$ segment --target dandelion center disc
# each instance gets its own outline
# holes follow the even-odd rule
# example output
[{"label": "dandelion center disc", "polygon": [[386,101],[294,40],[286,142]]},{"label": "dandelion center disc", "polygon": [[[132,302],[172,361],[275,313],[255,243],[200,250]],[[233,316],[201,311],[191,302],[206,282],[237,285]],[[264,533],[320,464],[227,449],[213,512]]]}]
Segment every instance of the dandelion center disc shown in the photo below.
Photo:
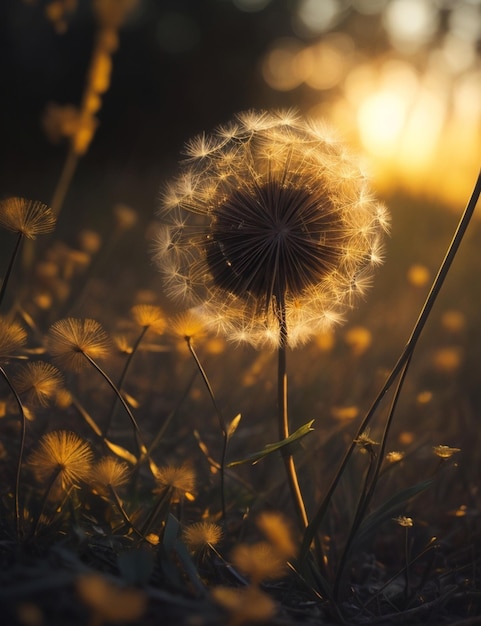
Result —
[{"label": "dandelion center disc", "polygon": [[216,284],[221,288],[242,298],[246,293],[259,299],[264,308],[270,305],[275,298],[278,303],[288,295],[299,297],[305,289],[320,282],[336,264],[341,252],[329,217],[332,210],[329,198],[305,189],[284,185],[277,181],[272,181],[256,188],[235,190],[230,197],[213,212],[214,219],[207,237],[207,260]]}]

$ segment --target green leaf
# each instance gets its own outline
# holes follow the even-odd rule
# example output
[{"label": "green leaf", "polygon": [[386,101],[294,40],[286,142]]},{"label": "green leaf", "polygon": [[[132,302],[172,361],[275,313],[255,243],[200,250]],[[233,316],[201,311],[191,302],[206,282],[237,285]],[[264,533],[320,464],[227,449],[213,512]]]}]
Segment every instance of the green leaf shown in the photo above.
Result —
[{"label": "green leaf", "polygon": [[257,463],[266,456],[283,448],[302,438],[310,432],[314,430],[312,427],[314,420],[311,421],[303,425],[288,437],[278,442],[264,445],[263,450],[253,453],[242,459],[234,461],[228,464],[227,467],[232,467],[249,462],[253,464]]}]

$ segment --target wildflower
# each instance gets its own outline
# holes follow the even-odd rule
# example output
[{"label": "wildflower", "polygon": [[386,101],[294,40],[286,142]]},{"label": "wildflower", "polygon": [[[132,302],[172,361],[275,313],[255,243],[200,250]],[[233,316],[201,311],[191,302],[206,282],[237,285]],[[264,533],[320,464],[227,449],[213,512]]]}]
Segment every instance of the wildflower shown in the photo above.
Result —
[{"label": "wildflower", "polygon": [[68,487],[88,478],[90,474],[93,455],[89,444],[72,432],[60,430],[47,433],[41,437],[38,447],[32,454],[30,458],[30,464],[39,482],[47,482],[53,479],[57,478],[64,490]]},{"label": "wildflower", "polygon": [[83,319],[67,318],[54,323],[50,328],[47,339],[47,348],[54,358],[67,369],[78,371],[84,367],[87,361],[86,356],[95,359],[101,358],[107,355],[109,344],[108,338],[102,327],[97,321],[90,319]]},{"label": "wildflower", "polygon": [[24,328],[17,322],[10,322],[5,319],[0,317],[0,360],[7,360],[8,358],[17,356],[18,351],[25,343],[27,338],[27,334]]},{"label": "wildflower", "polygon": [[413,519],[410,517],[404,516],[400,516],[392,519],[401,526],[404,527],[412,527],[414,524]]},{"label": "wildflower", "polygon": [[106,456],[97,462],[91,472],[91,480],[97,492],[103,495],[107,495],[109,486],[116,489],[126,484],[129,478],[129,468],[127,464],[112,457]]},{"label": "wildflower", "polygon": [[355,294],[364,292],[373,266],[381,260],[381,234],[387,227],[386,210],[374,200],[356,161],[323,130],[291,113],[248,112],[238,115],[233,123],[190,142],[180,175],[165,189],[161,211],[162,222],[157,239],[156,258],[170,296],[192,306],[198,306],[211,327],[232,339],[246,341],[256,346],[279,344],[279,313],[285,313],[289,345],[304,343],[310,336],[324,331],[340,320]]},{"label": "wildflower", "polygon": [[251,545],[245,544],[241,544],[235,547],[231,555],[231,559],[235,567],[243,574],[248,576],[253,584],[257,584],[263,581],[281,578],[285,573],[286,566],[279,553],[269,542],[262,541]]},{"label": "wildflower", "polygon": [[369,429],[367,429],[362,433],[360,434],[358,438],[353,441],[360,447],[361,451],[366,451],[373,452],[373,446],[380,444],[372,439],[370,435]]},{"label": "wildflower", "polygon": [[146,304],[139,304],[132,307],[131,312],[134,319],[139,326],[148,327],[160,334],[164,331],[166,324],[165,317],[160,307]]},{"label": "wildflower", "polygon": [[386,459],[388,462],[393,464],[402,461],[405,455],[405,453],[401,451],[391,451],[386,454]]},{"label": "wildflower", "polygon": [[154,492],[159,494],[166,489],[172,490],[172,500],[178,500],[184,498],[193,499],[192,493],[195,486],[195,473],[189,465],[184,464],[180,466],[168,466],[157,468],[155,479],[158,485]]},{"label": "wildflower", "polygon": [[41,361],[25,363],[13,379],[14,386],[19,394],[25,394],[27,404],[47,406],[50,400],[55,397],[63,382],[62,375],[56,367],[48,363]]},{"label": "wildflower", "polygon": [[202,552],[207,546],[216,546],[220,541],[222,537],[222,529],[218,525],[211,522],[204,522],[194,523],[185,528],[183,532],[183,538],[186,545],[193,552]]},{"label": "wildflower", "polygon": [[459,448],[452,447],[445,445],[438,445],[433,447],[433,451],[435,455],[442,459],[449,459],[455,454],[462,450]]},{"label": "wildflower", "polygon": [[8,230],[19,233],[30,239],[35,239],[37,235],[51,233],[55,227],[56,219],[51,209],[46,205],[40,202],[30,200],[20,197],[11,197],[0,201],[0,225]]},{"label": "wildflower", "polygon": [[110,582],[100,574],[88,574],[77,577],[76,590],[82,602],[89,607],[94,616],[90,623],[101,624],[109,622],[121,623],[137,621],[145,612],[147,600],[145,593],[140,589],[120,587]]}]

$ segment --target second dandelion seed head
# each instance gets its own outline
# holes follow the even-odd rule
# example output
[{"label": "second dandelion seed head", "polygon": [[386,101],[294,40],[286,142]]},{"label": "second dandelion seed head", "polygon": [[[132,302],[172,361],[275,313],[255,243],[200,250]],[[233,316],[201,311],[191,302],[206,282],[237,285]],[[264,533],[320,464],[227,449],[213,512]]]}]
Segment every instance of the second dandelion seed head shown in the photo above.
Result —
[{"label": "second dandelion seed head", "polygon": [[166,187],[161,210],[162,221],[157,240],[156,257],[170,295],[188,305],[198,307],[211,327],[234,340],[245,340],[256,346],[267,345],[274,347],[279,343],[279,309],[283,310],[288,330],[288,343],[292,346],[302,343],[315,333],[325,329],[340,319],[356,293],[362,293],[369,281],[371,269],[381,258],[381,234],[387,227],[386,211],[372,196],[358,164],[327,131],[290,113],[248,112],[238,115],[232,123],[193,140],[186,147],[187,157],[181,166],[181,174]]}]

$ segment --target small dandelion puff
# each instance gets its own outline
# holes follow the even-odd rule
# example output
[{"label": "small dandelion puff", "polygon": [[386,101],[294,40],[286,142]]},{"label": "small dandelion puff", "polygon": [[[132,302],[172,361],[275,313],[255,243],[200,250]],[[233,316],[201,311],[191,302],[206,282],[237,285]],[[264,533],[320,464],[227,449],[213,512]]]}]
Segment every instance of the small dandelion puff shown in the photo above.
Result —
[{"label": "small dandelion puff", "polygon": [[11,197],[0,201],[0,226],[14,232],[21,234],[29,239],[34,239],[41,234],[47,234],[53,231],[55,226],[56,220],[55,216],[50,208],[41,202],[29,200],[21,197]]},{"label": "small dandelion puff", "polygon": [[155,478],[157,485],[153,493],[161,493],[166,489],[170,490],[174,501],[179,500],[184,498],[193,499],[192,493],[195,488],[195,472],[187,463],[180,466],[168,466],[157,468]]},{"label": "small dandelion puff", "polygon": [[218,545],[222,538],[222,528],[215,523],[203,521],[189,525],[183,531],[182,536],[185,543],[190,550],[195,553],[203,552],[208,547]]},{"label": "small dandelion puff", "polygon": [[411,517],[403,516],[399,516],[393,519],[396,523],[403,527],[413,527],[414,523],[412,518]]},{"label": "small dandelion puff", "polygon": [[160,307],[154,305],[144,304],[138,304],[131,308],[131,313],[134,320],[139,326],[148,327],[160,335],[165,330],[166,322],[165,316]]},{"label": "small dandelion puff", "polygon": [[391,451],[386,454],[386,459],[388,462],[392,464],[397,463],[403,460],[405,455],[405,453],[401,451]]},{"label": "small dandelion puff", "polygon": [[48,405],[50,401],[56,397],[63,383],[63,377],[56,367],[48,363],[41,361],[25,363],[14,377],[13,382],[15,388],[20,395],[25,395],[25,402],[29,405],[38,405],[44,407]]},{"label": "small dandelion puff", "polygon": [[12,322],[0,317],[0,361],[7,360],[12,357],[18,356],[18,353],[21,347],[26,343],[27,337],[26,330],[17,322]]},{"label": "small dandelion puff", "polygon": [[42,436],[36,449],[31,455],[29,464],[39,482],[45,483],[57,476],[59,482],[64,490],[89,478],[93,459],[93,455],[89,444],[74,433],[62,430],[56,430]]},{"label": "small dandelion puff", "polygon": [[433,451],[435,455],[442,459],[447,459],[451,458],[454,454],[458,453],[462,450],[460,448],[452,447],[445,445],[438,445],[433,447]]},{"label": "small dandelion puff", "polygon": [[187,145],[188,158],[182,162],[180,175],[167,185],[162,204],[160,232],[155,257],[170,297],[198,310],[212,329],[236,341],[246,341],[257,347],[279,345],[278,312],[285,309],[289,346],[299,345],[340,321],[354,299],[368,287],[373,266],[382,260],[380,236],[388,227],[387,211],[372,197],[358,163],[329,134],[291,112],[264,112],[248,111],[238,115],[234,123],[217,129],[210,135],[203,135]]},{"label": "small dandelion puff", "polygon": [[203,319],[195,309],[189,309],[178,314],[171,319],[169,327],[170,333],[179,339],[186,340],[198,340],[206,335],[206,326]]},{"label": "small dandelion puff", "polygon": [[359,435],[354,441],[358,447],[362,450],[367,451],[372,451],[373,447],[380,444],[370,437],[370,432],[368,428],[364,432]]},{"label": "small dandelion puff", "polygon": [[55,360],[62,366],[69,370],[78,371],[87,365],[86,355],[95,360],[105,357],[108,353],[110,343],[107,335],[100,324],[96,321],[91,319],[84,319],[66,318],[53,324],[48,332],[47,341],[47,349]]},{"label": "small dandelion puff", "polygon": [[130,473],[129,466],[125,463],[118,460],[113,457],[108,456],[99,460],[92,469],[91,474],[91,482],[98,493],[105,495],[109,494],[109,487],[116,489],[124,485],[128,482]]},{"label": "small dandelion puff", "polygon": [[264,581],[282,578],[285,574],[286,570],[286,564],[283,560],[274,546],[264,540],[251,545],[245,544],[241,544],[235,547],[231,555],[231,560],[234,565],[242,574],[247,575],[254,584]]}]

